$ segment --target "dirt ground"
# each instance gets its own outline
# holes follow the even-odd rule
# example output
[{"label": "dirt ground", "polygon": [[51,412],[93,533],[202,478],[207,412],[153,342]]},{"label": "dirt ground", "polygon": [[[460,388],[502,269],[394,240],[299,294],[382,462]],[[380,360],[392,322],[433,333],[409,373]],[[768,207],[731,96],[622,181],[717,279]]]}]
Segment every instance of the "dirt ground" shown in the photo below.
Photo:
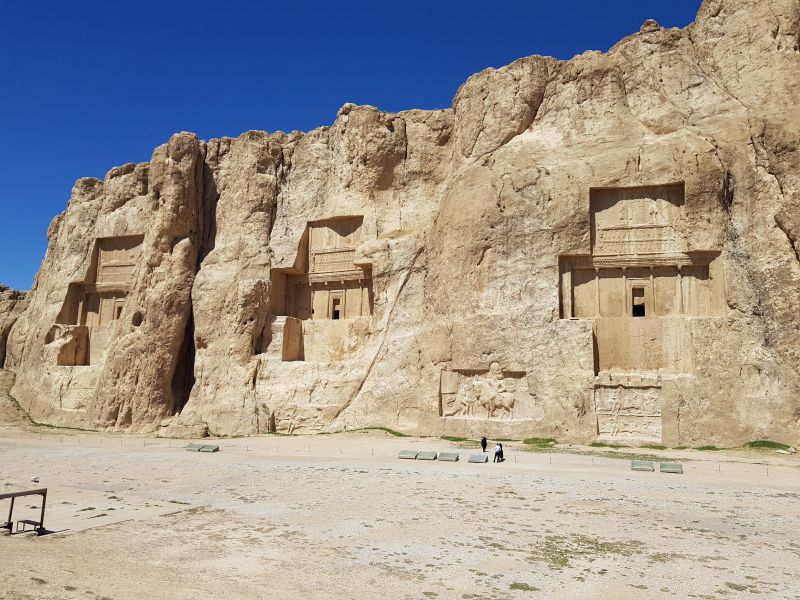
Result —
[{"label": "dirt ground", "polygon": [[[470,464],[466,460],[474,451],[440,439],[397,438],[379,431],[317,436],[273,436],[220,440],[221,452],[210,454],[186,452],[185,442],[14,427],[0,428],[0,484],[45,486],[49,489],[46,528],[59,532],[39,538],[30,534],[0,535],[0,597],[5,598],[513,598],[753,598],[800,598],[800,459],[767,451],[714,452],[664,451],[659,454],[683,460],[684,475],[631,471],[627,460],[577,453],[590,449],[570,448],[558,453],[522,451],[520,444],[506,444],[506,463]],[[459,463],[398,460],[400,449],[456,450],[462,454]],[[35,500],[24,500],[15,507],[15,520],[36,515]]]}]

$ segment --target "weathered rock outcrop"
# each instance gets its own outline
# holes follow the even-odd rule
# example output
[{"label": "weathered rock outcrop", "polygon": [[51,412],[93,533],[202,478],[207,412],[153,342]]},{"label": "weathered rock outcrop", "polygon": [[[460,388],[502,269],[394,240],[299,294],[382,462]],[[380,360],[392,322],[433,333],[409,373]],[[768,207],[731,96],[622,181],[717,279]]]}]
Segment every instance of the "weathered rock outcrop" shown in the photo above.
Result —
[{"label": "weathered rock outcrop", "polygon": [[568,440],[604,438],[682,444],[733,444],[760,438],[800,442],[800,149],[800,8],[795,0],[707,0],[687,29],[664,29],[652,21],[605,53],[587,52],[568,61],[533,56],[473,76],[457,91],[452,109],[388,114],[367,106],[344,105],[332,126],[305,133],[254,133],[203,142],[183,132],[156,150],[150,163],[114,168],[103,181],[78,180],[66,211],[50,226],[49,248],[26,309],[10,332],[6,365],[17,373],[14,394],[36,420],[94,428],[185,435],[328,431],[382,425],[417,433],[557,437]]},{"label": "weathered rock outcrop", "polygon": [[11,328],[27,305],[24,292],[11,289],[5,286],[0,285],[0,369],[3,365],[5,360],[7,339]]}]

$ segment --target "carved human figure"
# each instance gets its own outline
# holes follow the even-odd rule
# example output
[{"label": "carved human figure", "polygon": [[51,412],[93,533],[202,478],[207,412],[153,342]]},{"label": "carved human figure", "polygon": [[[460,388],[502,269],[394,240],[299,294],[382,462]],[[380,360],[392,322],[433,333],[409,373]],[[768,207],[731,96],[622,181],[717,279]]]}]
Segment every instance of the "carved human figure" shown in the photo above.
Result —
[{"label": "carved human figure", "polygon": [[289,406],[286,413],[282,414],[277,421],[277,431],[284,431],[289,434],[293,433],[297,427],[304,427],[307,419],[305,415],[299,413],[296,406]]},{"label": "carved human figure", "polygon": [[473,382],[468,380],[460,384],[454,403],[450,409],[444,413],[444,416],[473,416],[474,408],[478,401],[474,389]]},{"label": "carved human figure", "polygon": [[513,417],[513,412],[515,401],[513,392],[508,389],[499,363],[493,362],[490,366],[489,371],[486,375],[478,379],[475,385],[476,393],[478,394],[479,404],[486,409],[488,418],[493,418],[498,410],[505,412],[509,417]]}]

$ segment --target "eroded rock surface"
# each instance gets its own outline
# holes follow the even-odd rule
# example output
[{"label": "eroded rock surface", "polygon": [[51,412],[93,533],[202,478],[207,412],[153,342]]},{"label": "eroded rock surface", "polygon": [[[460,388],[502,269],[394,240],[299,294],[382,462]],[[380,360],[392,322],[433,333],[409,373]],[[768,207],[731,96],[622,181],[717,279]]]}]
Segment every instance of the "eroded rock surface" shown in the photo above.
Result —
[{"label": "eroded rock surface", "polygon": [[368,106],[344,105],[332,126],[305,133],[256,132],[205,142],[183,132],[156,150],[150,163],[115,168],[102,181],[79,179],[66,210],[49,228],[49,249],[26,308],[10,332],[6,365],[17,373],[14,395],[36,420],[94,428],[190,435],[328,431],[384,425],[412,433],[655,442],[677,445],[734,444],[758,438],[800,442],[800,80],[800,10],[795,0],[706,0],[694,24],[684,29],[664,29],[652,20],[604,54],[590,51],[567,61],[535,56],[472,76],[457,92],[452,109],[388,114]]},{"label": "eroded rock surface", "polygon": [[19,291],[0,285],[0,366],[1,368],[5,360],[7,340],[11,328],[27,305],[24,292]]}]

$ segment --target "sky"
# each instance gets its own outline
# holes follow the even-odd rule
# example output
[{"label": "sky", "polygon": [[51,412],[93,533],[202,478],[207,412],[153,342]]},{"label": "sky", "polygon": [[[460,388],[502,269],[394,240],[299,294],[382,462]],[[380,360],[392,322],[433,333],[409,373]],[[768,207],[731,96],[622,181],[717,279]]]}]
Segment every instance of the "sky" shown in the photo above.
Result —
[{"label": "sky", "polygon": [[567,59],[586,50],[604,51],[654,17],[663,27],[684,27],[694,19],[701,0],[576,0],[557,2],[496,0],[447,2],[432,0],[315,2],[218,0],[125,2],[85,0],[74,1],[0,0],[0,284],[29,290],[46,251],[48,223],[65,208],[75,179],[88,176],[100,178],[115,165],[149,160],[154,148],[179,131],[195,131],[201,139],[237,135],[248,130],[308,130],[332,123],[340,106],[347,102],[373,105],[388,112],[449,107],[457,88],[470,75],[488,67],[499,67],[533,53]]}]

